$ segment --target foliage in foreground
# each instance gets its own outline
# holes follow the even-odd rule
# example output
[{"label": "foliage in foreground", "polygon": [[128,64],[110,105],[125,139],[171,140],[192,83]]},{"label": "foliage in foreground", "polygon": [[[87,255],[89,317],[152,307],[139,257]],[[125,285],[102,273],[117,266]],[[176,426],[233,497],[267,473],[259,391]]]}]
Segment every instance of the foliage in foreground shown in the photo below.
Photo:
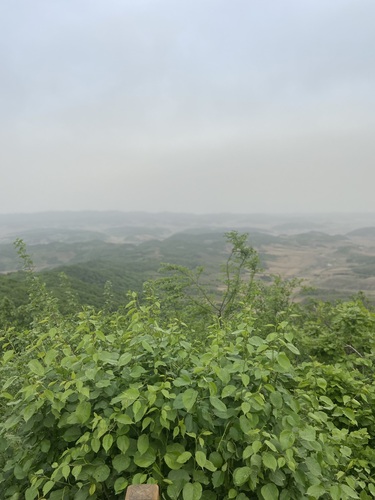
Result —
[{"label": "foliage in foreground", "polygon": [[[129,483],[158,482],[164,499],[265,499],[369,499],[375,497],[375,396],[373,358],[373,315],[358,303],[349,303],[312,312],[288,308],[287,289],[278,283],[266,290],[254,284],[254,276],[247,272],[239,254],[227,275],[226,302],[219,315],[211,296],[200,302],[206,307],[203,317],[192,309],[198,295],[183,294],[174,281],[167,301],[157,300],[155,286],[149,288],[150,295],[141,305],[134,293],[123,312],[98,312],[88,308],[68,318],[59,314],[57,304],[30,271],[31,306],[36,312],[28,330],[18,331],[12,326],[3,329],[0,340],[2,351],[0,373],[2,390],[0,404],[0,497],[6,499],[112,499],[123,493]],[[183,281],[183,287],[194,285],[195,281]],[[245,240],[233,239],[234,243],[244,244]],[[334,359],[330,344],[335,346]]]}]

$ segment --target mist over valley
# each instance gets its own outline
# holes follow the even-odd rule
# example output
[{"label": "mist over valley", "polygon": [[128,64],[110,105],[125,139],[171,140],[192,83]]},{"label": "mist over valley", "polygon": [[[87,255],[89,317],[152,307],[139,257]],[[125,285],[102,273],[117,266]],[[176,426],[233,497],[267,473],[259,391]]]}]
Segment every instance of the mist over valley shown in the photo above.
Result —
[{"label": "mist over valley", "polygon": [[208,274],[217,275],[227,256],[228,248],[225,242],[225,233],[233,230],[248,234],[248,242],[259,254],[264,272],[286,279],[298,278],[302,280],[294,299],[305,300],[309,297],[327,300],[347,299],[362,291],[371,302],[375,302],[375,217],[371,214],[319,214],[315,215],[267,214],[205,214],[98,212],[51,212],[32,214],[0,214],[0,297],[13,296],[19,301],[25,300],[25,296],[16,292],[21,276],[19,272],[22,266],[12,242],[20,237],[26,244],[35,266],[35,270],[43,275],[43,279],[58,293],[58,274],[64,271],[82,302],[98,306],[102,305],[104,284],[110,280],[118,303],[122,302],[129,290],[141,291],[143,282],[156,277],[162,263],[178,264],[192,268],[203,266]]}]

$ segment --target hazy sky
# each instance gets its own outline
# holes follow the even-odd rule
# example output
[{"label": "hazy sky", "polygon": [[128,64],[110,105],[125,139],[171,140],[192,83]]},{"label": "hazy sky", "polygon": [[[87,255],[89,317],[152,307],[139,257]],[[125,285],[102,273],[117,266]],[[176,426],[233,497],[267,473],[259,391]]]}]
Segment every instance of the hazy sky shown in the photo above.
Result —
[{"label": "hazy sky", "polygon": [[375,211],[375,0],[3,0],[0,4],[0,213],[54,210],[126,210],[194,212],[280,212]]}]

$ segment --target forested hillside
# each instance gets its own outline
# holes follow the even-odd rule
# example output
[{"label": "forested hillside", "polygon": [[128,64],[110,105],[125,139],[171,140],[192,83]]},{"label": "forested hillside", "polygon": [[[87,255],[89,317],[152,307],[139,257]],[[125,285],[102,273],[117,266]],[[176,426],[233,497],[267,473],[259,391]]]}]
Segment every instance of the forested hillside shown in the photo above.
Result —
[{"label": "forested hillside", "polygon": [[[0,497],[5,499],[120,499],[129,483],[159,483],[162,499],[218,499],[372,499],[375,495],[375,429],[374,338],[375,314],[359,298],[346,302],[323,302],[297,303],[291,300],[296,282],[265,274],[259,254],[247,241],[247,236],[231,231],[221,243],[223,261],[211,260],[214,271],[185,266],[183,260],[164,266],[163,272],[143,284],[142,293],[130,292],[120,306],[114,301],[110,283],[106,283],[102,307],[82,306],[76,299],[68,279],[61,278],[62,301],[53,294],[43,280],[46,275],[34,273],[32,261],[22,240],[16,244],[24,266],[23,274],[27,303],[19,308],[3,308],[0,326],[1,364],[0,421]],[[194,266],[201,260],[193,245],[189,259]],[[175,239],[177,249],[185,239]]]},{"label": "forested hillside", "polygon": [[301,287],[296,291],[295,300],[305,301],[312,297],[323,300],[347,300],[363,291],[371,303],[375,303],[375,244],[373,226],[361,227],[362,224],[371,222],[371,217],[306,217],[247,215],[196,216],[184,214],[99,213],[84,212],[80,213],[54,213],[0,216],[0,306],[4,299],[8,307],[25,305],[27,300],[26,287],[22,267],[13,243],[19,236],[26,242],[36,270],[68,311],[69,309],[61,284],[67,276],[71,290],[81,305],[103,306],[106,300],[102,292],[106,282],[111,281],[113,304],[117,307],[125,303],[128,290],[141,292],[144,281],[155,278],[162,263],[169,262],[191,267],[204,266],[209,275],[217,275],[217,270],[227,251],[224,236],[230,223],[249,233],[249,244],[258,251],[264,273],[278,275],[285,279],[301,279]]}]

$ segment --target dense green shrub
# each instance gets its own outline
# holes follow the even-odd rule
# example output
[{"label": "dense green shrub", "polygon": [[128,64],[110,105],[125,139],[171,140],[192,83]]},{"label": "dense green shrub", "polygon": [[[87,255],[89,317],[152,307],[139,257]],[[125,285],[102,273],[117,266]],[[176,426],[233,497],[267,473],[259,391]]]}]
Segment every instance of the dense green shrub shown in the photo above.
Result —
[{"label": "dense green shrub", "polygon": [[[17,352],[4,345],[2,376],[4,381],[2,396],[7,399],[1,425],[2,472],[0,478],[4,498],[113,498],[133,482],[157,482],[161,485],[163,498],[265,498],[318,498],[327,494],[331,498],[357,498],[357,492],[361,492],[361,498],[371,498],[370,493],[375,491],[372,471],[373,455],[369,445],[375,417],[368,409],[373,401],[374,389],[362,379],[349,378],[329,389],[333,379],[343,377],[342,371],[337,375],[325,367],[312,364],[294,368],[289,358],[298,355],[288,323],[284,322],[263,338],[253,333],[254,319],[250,309],[239,314],[237,331],[229,331],[215,324],[207,329],[211,347],[200,351],[198,342],[189,342],[189,330],[182,325],[171,325],[167,330],[158,326],[158,305],[139,306],[134,299],[129,304],[127,317],[116,314],[106,316],[88,311],[79,314],[75,321],[51,329],[34,340],[25,351]],[[367,410],[361,403],[369,397]],[[5,373],[19,373],[6,379]],[[358,389],[364,399],[356,399]],[[312,374],[313,368],[318,374],[316,381]]]}]

